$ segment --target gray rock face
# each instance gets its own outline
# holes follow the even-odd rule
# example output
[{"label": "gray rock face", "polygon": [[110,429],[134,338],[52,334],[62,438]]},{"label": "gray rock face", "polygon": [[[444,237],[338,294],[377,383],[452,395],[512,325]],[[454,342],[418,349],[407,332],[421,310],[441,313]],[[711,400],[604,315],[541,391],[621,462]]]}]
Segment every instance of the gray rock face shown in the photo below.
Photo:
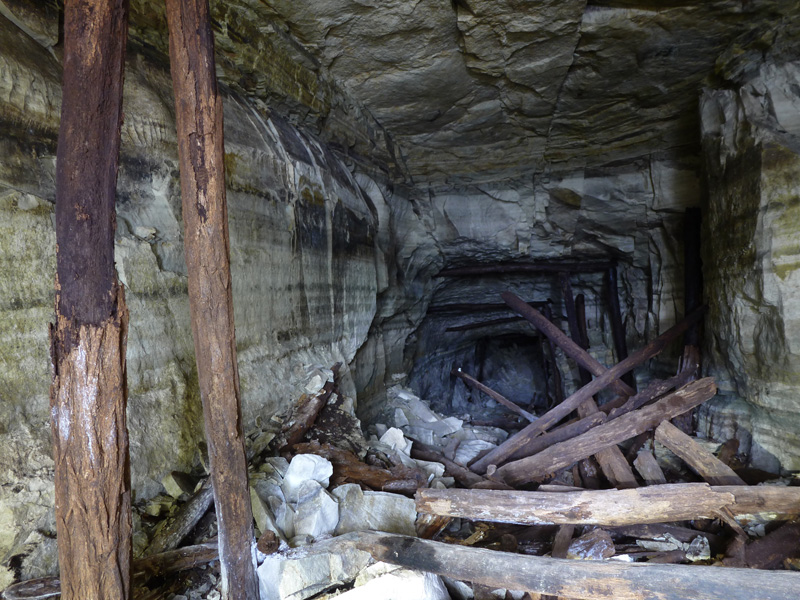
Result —
[{"label": "gray rock face", "polygon": [[[239,365],[245,427],[250,433],[303,392],[309,366],[349,363],[366,338],[375,313],[378,282],[377,218],[369,198],[364,195],[349,171],[326,146],[253,101],[228,94],[225,103],[227,183]],[[50,52],[0,15],[0,118],[4,124],[0,140],[0,272],[0,463],[9,471],[3,479],[14,484],[0,488],[0,560],[31,551],[32,531],[53,532],[49,514],[52,503],[48,389],[50,381],[47,331],[53,316],[53,285],[55,270],[55,239],[53,225],[54,165],[60,98],[60,64]],[[132,476],[137,497],[150,497],[161,490],[160,480],[167,472],[199,466],[202,420],[188,310],[176,145],[170,79],[163,62],[134,53],[129,56],[124,97],[125,115],[117,208],[116,262],[120,280],[125,284],[131,319],[127,353]],[[35,576],[46,561],[23,561],[21,575]],[[0,590],[9,582],[10,570],[0,572]],[[344,389],[352,388],[352,378],[344,367]]]},{"label": "gray rock face", "polygon": [[798,393],[800,369],[798,305],[800,280],[797,241],[800,189],[796,175],[800,169],[800,124],[798,120],[800,71],[795,63],[777,64],[769,61],[734,90],[707,90],[701,99],[704,148],[709,169],[709,204],[707,234],[706,287],[711,308],[709,313],[710,351],[714,372],[723,383],[726,396],[704,410],[702,424],[717,440],[738,436],[741,450],[751,455],[755,464],[773,471],[779,463],[790,469],[800,468],[800,443],[793,433],[800,425]]}]

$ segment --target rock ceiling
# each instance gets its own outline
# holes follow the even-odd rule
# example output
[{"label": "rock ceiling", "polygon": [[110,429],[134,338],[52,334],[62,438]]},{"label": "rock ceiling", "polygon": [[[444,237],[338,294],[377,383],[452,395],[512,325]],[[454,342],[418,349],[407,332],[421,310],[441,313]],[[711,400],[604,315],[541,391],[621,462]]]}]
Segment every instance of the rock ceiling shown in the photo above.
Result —
[{"label": "rock ceiling", "polygon": [[[508,177],[544,168],[594,166],[672,149],[696,154],[699,136],[697,103],[701,86],[708,84],[723,85],[737,67],[762,60],[779,39],[792,45],[800,36],[800,2],[794,0],[231,0],[211,0],[221,77],[227,86],[284,113],[345,150],[423,181],[463,180]],[[131,0],[131,40],[166,56],[167,40],[163,0]],[[26,7],[51,5],[27,0],[0,0],[21,15]],[[36,23],[36,9],[24,19]]]},{"label": "rock ceiling", "polygon": [[272,14],[296,40],[391,132],[406,158],[410,173],[419,178],[516,171],[547,163],[597,164],[698,142],[697,99],[700,85],[715,75],[716,60],[747,34],[768,40],[797,2],[782,3],[687,0],[327,0],[316,1],[264,0]]}]

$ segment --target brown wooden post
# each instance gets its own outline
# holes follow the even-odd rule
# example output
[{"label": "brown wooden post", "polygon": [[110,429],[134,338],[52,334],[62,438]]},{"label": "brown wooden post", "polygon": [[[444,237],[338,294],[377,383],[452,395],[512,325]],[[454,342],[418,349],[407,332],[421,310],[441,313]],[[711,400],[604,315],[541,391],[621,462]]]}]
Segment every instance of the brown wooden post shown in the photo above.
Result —
[{"label": "brown wooden post", "polygon": [[62,598],[88,600],[122,599],[130,596],[131,547],[130,476],[126,414],[126,386],[125,355],[128,315],[121,286],[117,282],[114,261],[115,196],[122,115],[122,91],[128,10],[127,0],[66,0],[64,8],[64,57],[62,110],[57,153],[56,218],[57,254],[56,299],[56,324],[51,327],[51,354],[54,371],[51,392],[51,419],[55,465],[55,506]]},{"label": "brown wooden post", "polygon": [[190,311],[219,532],[219,548],[223,598],[234,600],[251,600],[259,595],[255,569],[255,542],[249,492],[236,353],[229,253],[229,241],[224,173],[223,110],[215,73],[214,44],[207,0],[166,0],[172,77],[175,96]]}]

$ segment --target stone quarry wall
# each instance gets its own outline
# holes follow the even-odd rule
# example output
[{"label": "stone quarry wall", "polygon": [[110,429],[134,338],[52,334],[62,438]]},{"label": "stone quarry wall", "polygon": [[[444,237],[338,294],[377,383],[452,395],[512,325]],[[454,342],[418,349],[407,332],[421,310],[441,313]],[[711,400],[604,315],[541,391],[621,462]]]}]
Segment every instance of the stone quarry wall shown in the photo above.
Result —
[{"label": "stone quarry wall", "polygon": [[719,379],[721,396],[702,410],[701,427],[717,439],[739,438],[741,451],[751,456],[754,465],[774,471],[779,462],[786,469],[800,469],[800,329],[800,143],[800,68],[797,63],[765,61],[761,67],[752,69],[734,89],[706,89],[701,99],[702,137],[708,176],[708,209],[704,234],[706,293],[710,308],[707,320],[709,371]]},{"label": "stone quarry wall", "polygon": [[[347,167],[323,144],[265,108],[225,89],[226,164],[237,341],[245,430],[255,434],[268,419],[301,395],[309,367],[343,362],[343,391],[355,394],[355,383],[347,366],[365,341],[377,307],[377,295],[387,286],[381,240],[386,237],[385,209],[363,192]],[[56,52],[0,17],[0,455],[0,590],[16,573],[31,578],[54,570],[55,552],[49,414],[50,372],[48,326],[53,319],[53,286],[55,273],[54,168],[60,105],[60,65]],[[170,75],[163,60],[144,52],[131,52],[126,69],[123,138],[117,205],[116,263],[131,314],[127,354],[132,477],[136,497],[149,497],[161,491],[160,478],[172,469],[188,470],[199,465],[203,433],[187,297],[176,139]]]}]

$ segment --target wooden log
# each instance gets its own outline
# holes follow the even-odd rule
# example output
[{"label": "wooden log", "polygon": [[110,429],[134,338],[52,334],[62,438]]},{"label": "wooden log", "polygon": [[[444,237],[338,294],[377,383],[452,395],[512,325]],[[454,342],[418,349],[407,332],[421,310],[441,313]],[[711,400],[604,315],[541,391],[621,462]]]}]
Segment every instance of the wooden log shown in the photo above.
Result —
[{"label": "wooden log", "polygon": [[647,485],[653,485],[666,484],[667,481],[661,468],[652,453],[646,450],[643,450],[638,453],[637,457],[634,461],[634,466]]},{"label": "wooden log", "polygon": [[574,420],[533,439],[516,453],[508,458],[509,460],[520,459],[538,453],[555,444],[570,440],[584,433],[593,427],[602,423],[606,420],[605,414],[599,411],[579,420]]},{"label": "wooden log", "polygon": [[[563,381],[561,372],[557,362],[556,347],[552,340],[547,338],[549,352],[548,359],[548,363],[550,367],[553,384],[553,399],[555,405],[560,404],[564,399]],[[552,322],[552,312],[549,304],[545,304],[542,309],[542,314],[548,321]]]},{"label": "wooden log", "polygon": [[[611,446],[598,452],[594,457],[606,478],[614,487],[622,489],[638,487],[637,482],[630,465],[621,451],[617,446]],[[570,327],[573,340],[582,348],[588,350],[589,344],[585,313],[585,302],[582,294],[572,302],[572,291],[569,279],[562,274],[562,288],[568,308],[568,316],[571,310],[574,314],[570,319]],[[600,412],[597,405],[596,398],[589,398],[577,408],[578,417],[583,418]],[[580,373],[582,385],[587,385],[591,380],[591,373],[581,369]]]},{"label": "wooden log", "polygon": [[299,454],[316,454],[329,460],[332,464],[334,469],[332,479],[337,486],[346,483],[357,483],[375,490],[391,491],[405,494],[412,495],[417,488],[426,484],[426,478],[425,473],[418,469],[399,465],[393,466],[390,470],[370,465],[363,462],[352,452],[314,441],[307,443],[293,445],[293,451]]},{"label": "wooden log", "polygon": [[[193,568],[217,559],[218,555],[216,541],[190,546],[140,559],[133,561],[134,579],[141,583],[151,578]],[[3,592],[3,599],[8,600],[39,600],[58,597],[61,593],[61,585],[58,577],[49,577],[20,582],[7,587]]]},{"label": "wooden log", "polygon": [[471,487],[476,484],[485,482],[486,479],[476,474],[467,468],[446,457],[437,450],[419,441],[410,438],[413,442],[411,453],[411,457],[416,459],[434,462],[439,462],[445,466],[445,475],[451,476],[460,484],[466,487]]},{"label": "wooden log", "polygon": [[50,395],[52,436],[55,467],[55,522],[64,599],[93,600],[130,597],[131,546],[131,489],[126,407],[127,402],[126,355],[128,315],[122,287],[118,283],[114,264],[115,198],[122,117],[122,87],[128,24],[128,0],[66,0],[64,7],[64,50],[61,113],[56,166],[56,323],[50,330],[53,373]]},{"label": "wooden log", "polygon": [[695,472],[711,485],[747,485],[729,466],[719,460],[711,453],[682,431],[668,421],[664,421],[655,429],[655,440],[660,443],[680,458]]},{"label": "wooden log", "polygon": [[682,387],[694,378],[697,366],[697,364],[688,366],[678,374],[666,380],[656,380],[651,382],[640,392],[621,403],[608,403],[599,408],[609,415],[610,420],[637,409],[649,403],[672,390]]},{"label": "wooden log", "polygon": [[181,179],[182,210],[185,228],[184,238],[190,313],[219,533],[221,592],[223,600],[248,600],[259,596],[254,548],[255,541],[242,419],[235,336],[230,263],[230,251],[224,165],[223,108],[216,80],[213,36],[208,0],[166,0],[171,71],[174,91]]},{"label": "wooden log", "polygon": [[191,531],[197,523],[209,509],[213,500],[213,489],[210,478],[207,478],[189,500],[182,505],[170,524],[154,536],[145,554],[147,556],[163,553],[175,549]]},{"label": "wooden log", "polygon": [[483,457],[470,468],[479,473],[484,473],[490,464],[500,465],[511,455],[515,453],[530,440],[539,435],[557,423],[586,400],[624,373],[660,353],[666,345],[677,337],[693,322],[701,318],[705,307],[701,307],[646,346],[611,368],[539,418],[536,422],[529,425]]},{"label": "wooden log", "polygon": [[[428,314],[455,313],[488,312],[510,312],[511,309],[504,303],[450,303],[452,304],[434,305],[430,306],[427,311]],[[548,302],[534,301],[529,301],[528,304],[541,307],[548,306]]]},{"label": "wooden log", "polygon": [[748,567],[762,569],[778,569],[782,568],[786,559],[800,557],[800,545],[798,541],[800,537],[800,522],[793,522],[785,524],[771,532],[764,537],[753,541],[746,546],[744,556]]},{"label": "wooden log", "polygon": [[[617,269],[616,265],[612,265],[605,273],[605,277],[607,286],[607,300],[608,304],[609,318],[616,357],[618,362],[624,360],[628,355],[626,336],[624,324],[622,320],[618,290]],[[622,376],[623,381],[635,389],[636,385],[633,375],[630,372]]]},{"label": "wooden log", "polygon": [[[557,327],[546,319],[539,311],[527,304],[512,292],[505,292],[501,294],[503,299],[513,310],[526,319],[535,327],[562,349],[567,355],[592,374],[598,377],[604,374],[607,369],[567,336]],[[614,377],[609,383],[618,393],[628,395],[636,394],[634,390]],[[600,390],[598,389],[588,396],[590,397]]]},{"label": "wooden log", "polygon": [[599,525],[618,526],[668,522],[705,518],[717,518],[723,510],[734,516],[768,512],[785,516],[800,514],[800,488],[784,486],[711,486],[705,483],[657,485],[623,490],[588,490],[557,492],[533,492],[514,490],[438,489],[419,489],[415,497],[417,512],[485,521],[531,525]]},{"label": "wooden log", "polygon": [[518,322],[524,320],[523,317],[512,317],[496,319],[492,320],[466,324],[457,326],[452,326],[445,329],[446,332],[452,332],[465,331],[487,327],[491,327],[501,325]]},{"label": "wooden log", "polygon": [[712,378],[706,378],[689,384],[655,403],[598,426],[576,438],[550,447],[534,456],[508,463],[498,469],[496,473],[497,477],[513,486],[519,485],[536,480],[568,466],[577,461],[595,454],[603,449],[619,443],[655,427],[662,421],[683,413],[713,397],[716,392],[716,387]]},{"label": "wooden log", "polygon": [[514,263],[500,263],[462,267],[454,267],[441,270],[436,276],[445,277],[498,276],[522,273],[559,273],[563,272],[578,273],[602,273],[615,263],[608,261],[589,261],[575,262],[541,261],[542,262]]},{"label": "wooden log", "polygon": [[451,374],[460,378],[471,387],[485,394],[505,407],[523,417],[530,422],[533,422],[538,418],[533,415],[502,395],[469,375],[459,368],[451,370]]},{"label": "wooden log", "polygon": [[290,419],[281,435],[282,439],[276,444],[280,450],[284,450],[296,444],[300,443],[307,432],[314,424],[321,411],[330,398],[335,386],[334,381],[329,381],[314,395],[302,395],[293,411]]},{"label": "wooden log", "polygon": [[718,600],[787,600],[795,598],[800,584],[800,573],[697,566],[621,563],[614,561],[587,561],[558,559],[509,553],[449,544],[397,535],[372,532],[359,532],[340,537],[339,543],[348,543],[371,554],[375,560],[489,586],[589,600],[685,600],[689,599]]}]

